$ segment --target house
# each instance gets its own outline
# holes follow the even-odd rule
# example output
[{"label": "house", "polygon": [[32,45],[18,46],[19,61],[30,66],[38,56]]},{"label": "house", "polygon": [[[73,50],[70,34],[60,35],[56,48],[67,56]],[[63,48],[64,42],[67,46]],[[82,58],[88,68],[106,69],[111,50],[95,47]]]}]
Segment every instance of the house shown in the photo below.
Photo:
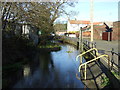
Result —
[{"label": "house", "polygon": [[[75,33],[78,32],[80,30],[80,28],[86,28],[86,31],[90,30],[90,29],[88,29],[90,27],[90,25],[91,24],[90,21],[86,21],[86,20],[68,20],[68,22],[67,22],[67,33],[69,33],[69,37],[76,37]],[[102,25],[103,23],[100,22],[94,22],[93,25]],[[87,29],[88,29],[88,30]]]},{"label": "house", "polygon": [[[104,39],[102,38],[107,36],[107,32],[110,33],[108,32],[113,32],[111,31],[113,27],[114,27],[112,22],[103,22],[102,24],[96,25],[94,23],[93,30],[93,34],[94,32],[93,37],[95,39]],[[91,34],[91,29],[89,25],[87,28],[83,28],[82,30],[83,34],[82,33],[83,37],[87,37],[90,38]]]},{"label": "house", "polygon": [[86,21],[78,20],[68,20],[67,25],[67,33],[75,33],[75,32],[80,30],[80,27],[84,27],[89,25],[90,23],[90,21]]},{"label": "house", "polygon": [[36,27],[30,24],[19,22],[13,22],[9,20],[7,20],[3,22],[6,22],[6,30],[3,30],[2,33],[3,33],[5,38],[10,38],[15,36],[15,35],[19,36],[23,36],[27,38],[32,41],[33,41],[33,42],[36,46],[38,43],[38,37],[39,39],[38,34],[39,29]]},{"label": "house", "polygon": [[30,40],[36,45],[37,45],[39,41],[38,42],[39,36],[38,34],[39,30],[39,29],[32,25],[28,24],[18,23],[20,24],[16,24],[15,33],[17,35],[22,35],[29,39]]}]

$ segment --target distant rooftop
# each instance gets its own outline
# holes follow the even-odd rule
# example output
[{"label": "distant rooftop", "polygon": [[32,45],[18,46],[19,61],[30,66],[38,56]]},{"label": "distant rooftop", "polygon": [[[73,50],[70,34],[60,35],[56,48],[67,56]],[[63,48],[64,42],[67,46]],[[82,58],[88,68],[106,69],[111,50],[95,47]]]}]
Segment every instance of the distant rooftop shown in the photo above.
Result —
[{"label": "distant rooftop", "polygon": [[[71,23],[69,24],[90,24],[90,21],[82,20],[67,20]],[[101,22],[95,22],[93,24],[95,25],[99,25],[103,23]]]}]

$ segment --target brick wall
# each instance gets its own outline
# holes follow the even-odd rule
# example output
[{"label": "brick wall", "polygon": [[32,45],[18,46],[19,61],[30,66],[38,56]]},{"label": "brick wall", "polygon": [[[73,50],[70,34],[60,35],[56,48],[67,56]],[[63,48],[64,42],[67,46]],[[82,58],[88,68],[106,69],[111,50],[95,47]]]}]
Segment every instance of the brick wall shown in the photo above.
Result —
[{"label": "brick wall", "polygon": [[94,39],[100,39],[98,40],[102,39],[102,32],[106,30],[105,27],[105,25],[100,25],[102,26],[94,26]]},{"label": "brick wall", "polygon": [[[112,40],[118,40],[119,39],[120,41],[120,21],[116,21],[118,22],[113,22],[113,27],[112,31],[113,29],[112,34]],[[106,26],[105,25],[101,25],[99,26],[94,26],[94,32],[93,36],[94,34],[94,39],[96,39],[101,40],[102,38],[102,32],[106,31],[106,27],[105,29]],[[88,37],[90,37],[89,35]]]},{"label": "brick wall", "polygon": [[120,37],[120,21],[118,22],[119,21],[115,22],[114,21],[113,26],[112,39],[113,40],[118,40],[118,37]]}]

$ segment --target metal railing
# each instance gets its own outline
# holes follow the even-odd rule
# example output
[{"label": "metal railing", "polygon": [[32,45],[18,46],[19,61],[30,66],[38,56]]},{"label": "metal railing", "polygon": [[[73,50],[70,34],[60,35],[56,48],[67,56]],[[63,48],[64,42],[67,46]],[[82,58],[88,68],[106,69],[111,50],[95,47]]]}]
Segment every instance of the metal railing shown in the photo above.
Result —
[{"label": "metal railing", "polygon": [[90,42],[86,40],[84,40],[83,43],[88,49],[92,48],[96,48],[96,42]]},{"label": "metal railing", "polygon": [[[89,61],[86,62],[85,63],[82,63],[82,59],[80,59],[80,66],[79,66],[78,72],[80,72],[82,66],[85,66],[84,75],[85,75],[84,79],[86,80],[86,70],[87,70],[87,64],[89,64],[89,63],[97,60],[103,57],[108,57],[108,59],[105,58],[103,58],[104,60],[108,60],[108,68],[110,68],[110,59],[109,59],[109,55],[104,54],[104,55],[101,55],[98,53],[98,50],[95,48],[89,49],[88,51],[84,52],[76,57],[76,61],[78,61],[78,57],[79,57],[91,51],[96,50],[96,55],[97,55],[97,57],[95,57],[95,58]],[[76,76],[78,79],[80,79],[76,73]],[[100,56],[99,56],[100,55]],[[82,63],[82,64],[81,63]]]},{"label": "metal railing", "polygon": [[[100,55],[98,54],[98,50],[96,48],[92,48],[88,50],[89,51],[84,52],[76,57],[76,61],[78,61],[78,58],[83,55],[94,50],[96,50],[96,55]],[[81,62],[82,62],[82,61],[81,60]]]},{"label": "metal railing", "polygon": [[[111,70],[113,69],[113,65],[114,66],[118,68],[118,72],[120,76],[120,53],[116,53],[112,47],[111,56]],[[116,62],[114,60],[117,58],[118,59],[118,63],[114,63]],[[114,58],[115,55],[116,58]]]}]

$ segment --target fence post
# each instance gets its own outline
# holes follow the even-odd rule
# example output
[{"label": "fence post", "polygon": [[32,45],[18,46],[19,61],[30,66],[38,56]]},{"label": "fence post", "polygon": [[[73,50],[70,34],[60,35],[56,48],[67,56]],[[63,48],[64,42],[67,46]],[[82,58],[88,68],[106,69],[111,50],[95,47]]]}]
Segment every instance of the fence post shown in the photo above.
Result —
[{"label": "fence post", "polygon": [[90,42],[88,40],[88,48],[90,48]]},{"label": "fence post", "polygon": [[112,48],[111,55],[112,53],[111,62],[112,66],[111,64],[111,71],[113,66],[114,60],[113,56],[114,54],[114,48]]},{"label": "fence post", "polygon": [[96,42],[94,42],[94,46],[96,49]]},{"label": "fence post", "polygon": [[[94,48],[96,48],[96,42],[94,42]],[[97,54],[96,53],[97,53],[95,49],[95,56],[97,57]]]},{"label": "fence post", "polygon": [[111,70],[110,65],[110,58],[108,54],[108,69]]}]

